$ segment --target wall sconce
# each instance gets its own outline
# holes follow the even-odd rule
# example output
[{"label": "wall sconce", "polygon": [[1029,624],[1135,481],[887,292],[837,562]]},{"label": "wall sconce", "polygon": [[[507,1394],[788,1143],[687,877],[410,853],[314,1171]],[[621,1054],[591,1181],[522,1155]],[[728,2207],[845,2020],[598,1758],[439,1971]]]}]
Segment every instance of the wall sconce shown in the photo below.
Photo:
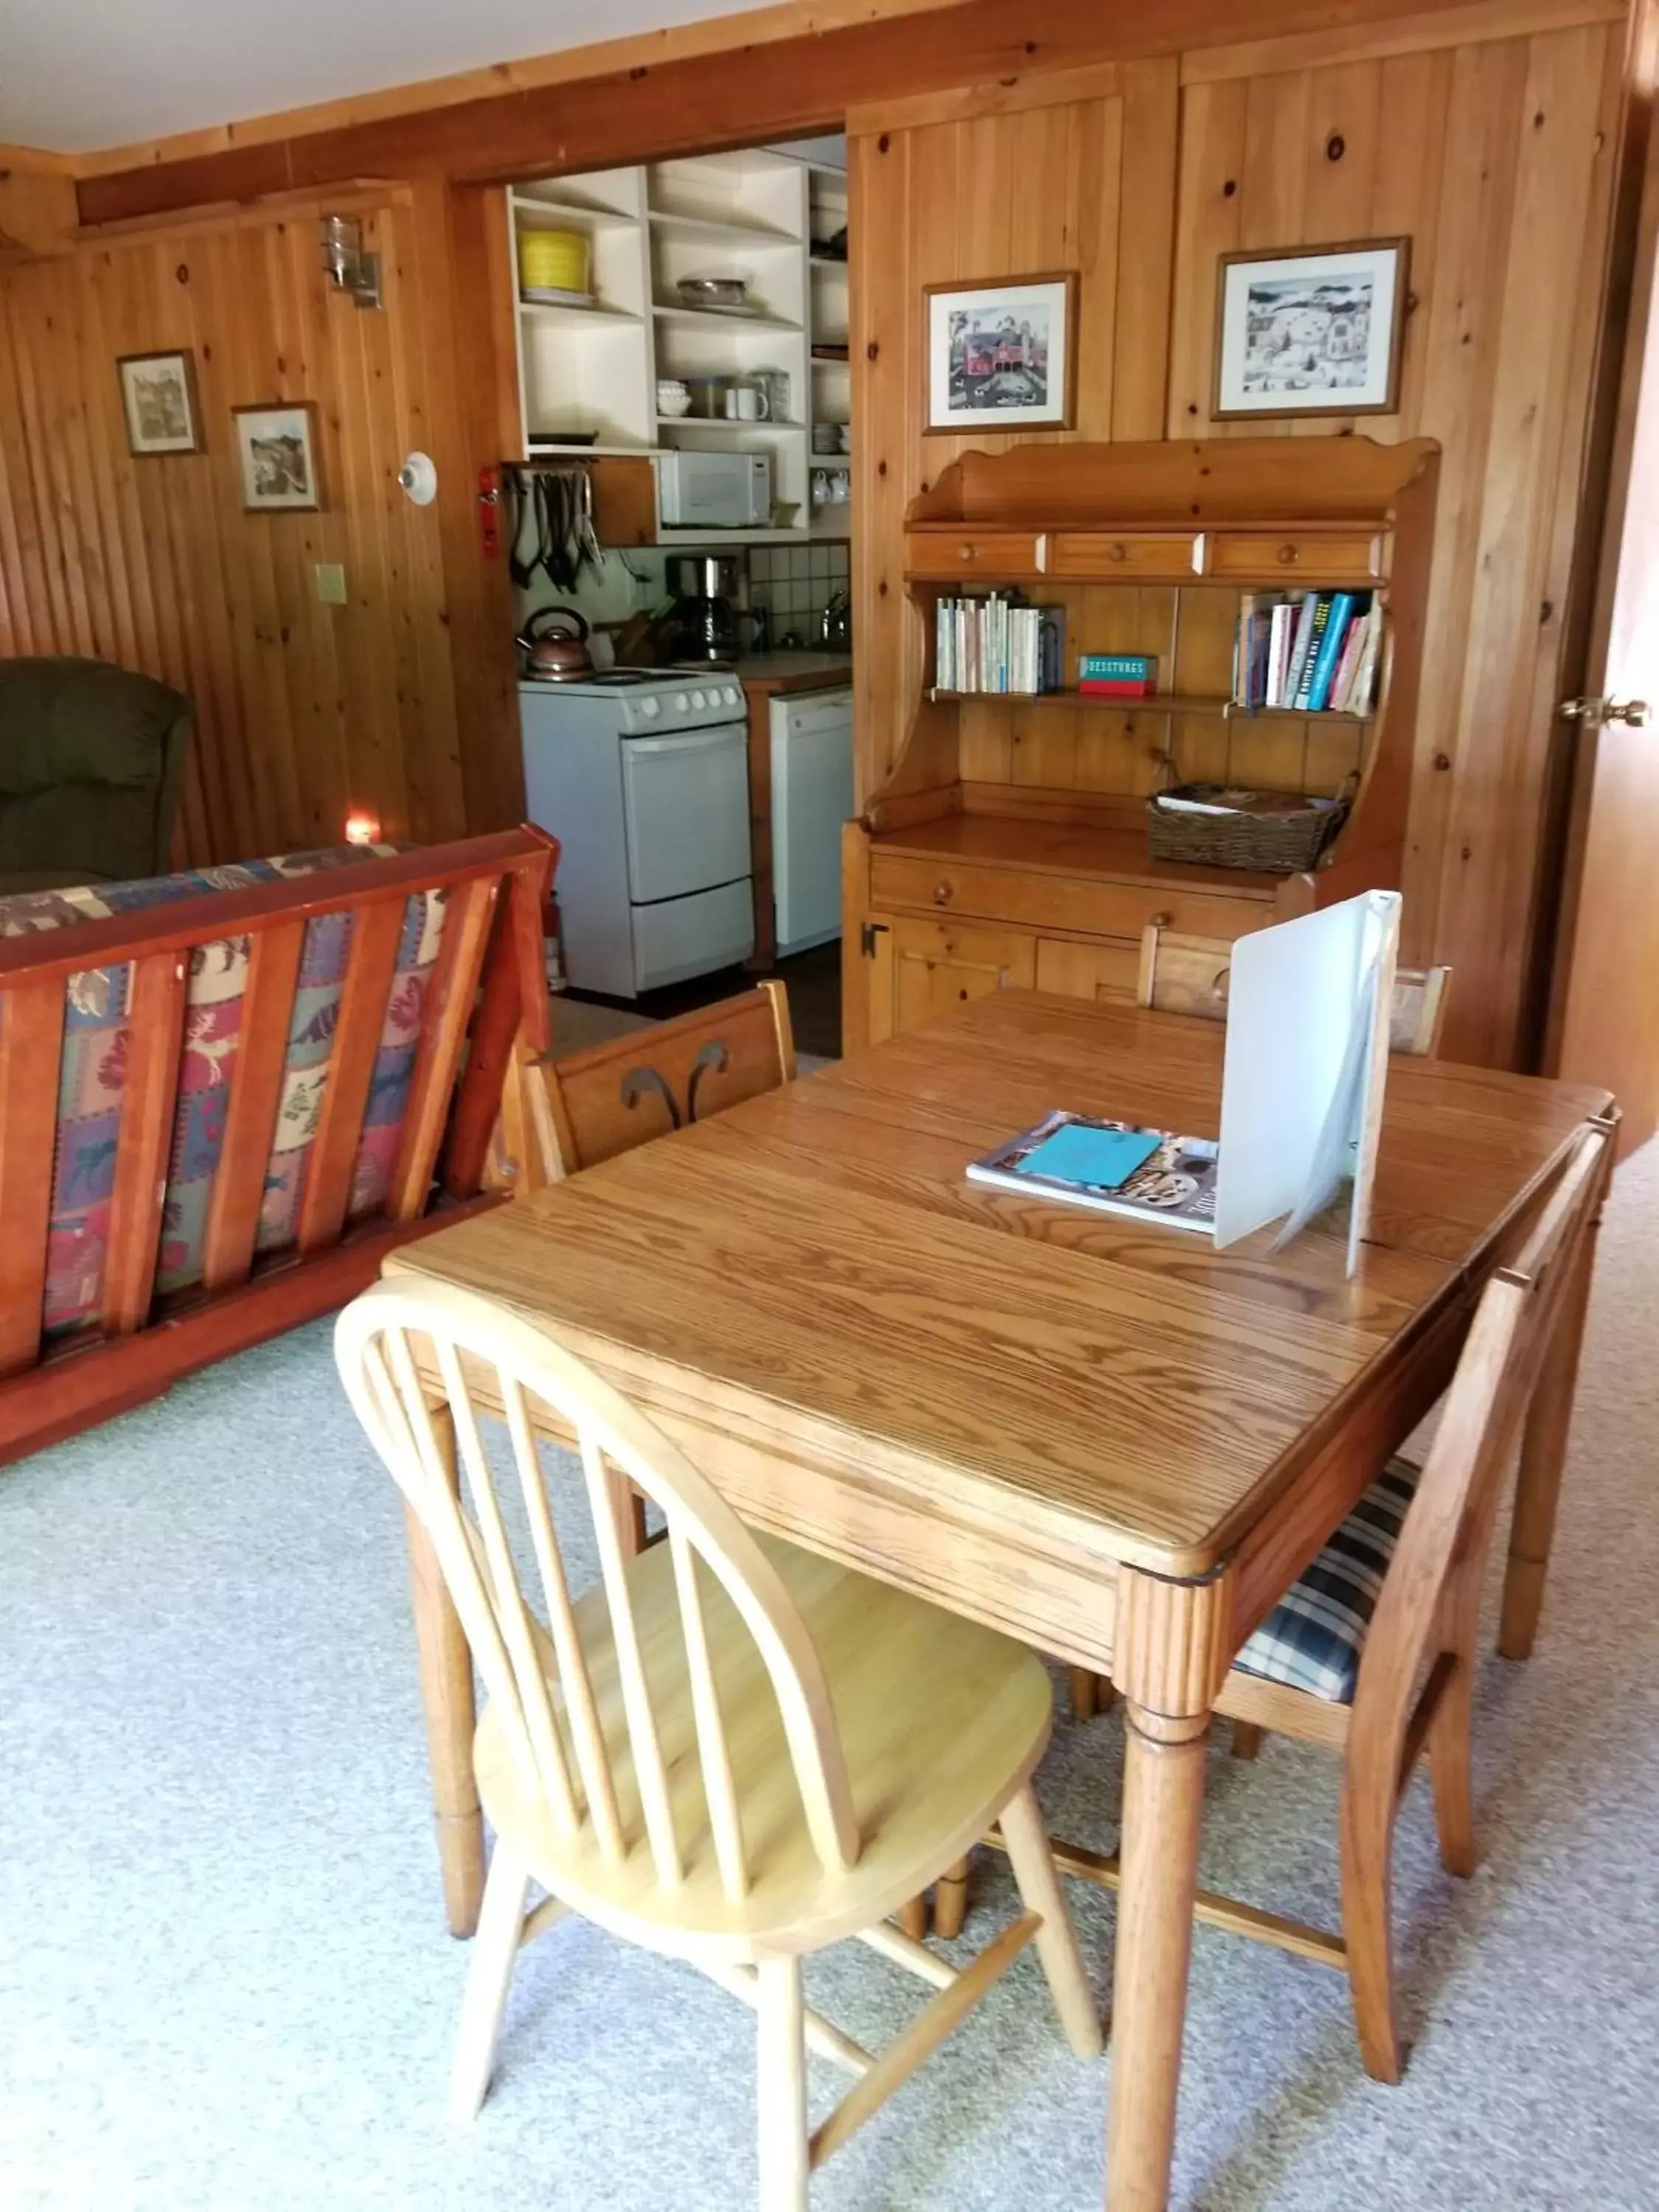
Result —
[{"label": "wall sconce", "polygon": [[366,811],[356,811],[346,817],[343,830],[345,842],[354,845],[365,846],[378,843],[380,839],[380,824],[378,817]]},{"label": "wall sconce", "polygon": [[326,215],[321,218],[323,260],[334,287],[349,293],[360,309],[381,306],[380,256],[362,250],[361,222],[356,218]]}]

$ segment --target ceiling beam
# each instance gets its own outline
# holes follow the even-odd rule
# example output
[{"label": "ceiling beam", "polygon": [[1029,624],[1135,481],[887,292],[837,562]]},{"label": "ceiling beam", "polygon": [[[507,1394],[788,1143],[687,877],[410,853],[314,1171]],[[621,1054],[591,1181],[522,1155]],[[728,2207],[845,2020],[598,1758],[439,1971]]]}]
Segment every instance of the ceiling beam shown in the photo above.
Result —
[{"label": "ceiling beam", "polygon": [[1022,15],[1005,0],[957,0],[957,3],[895,14],[659,60],[660,46],[645,38],[640,50],[654,58],[591,77],[502,89],[440,106],[422,104],[414,87],[408,111],[81,178],[76,185],[82,225],[163,216],[191,207],[331,185],[366,176],[483,184],[599,167],[839,129],[849,108],[956,85],[1006,83],[1033,71],[1171,52],[1263,34],[1341,29],[1399,14],[1400,0],[1049,0]]}]

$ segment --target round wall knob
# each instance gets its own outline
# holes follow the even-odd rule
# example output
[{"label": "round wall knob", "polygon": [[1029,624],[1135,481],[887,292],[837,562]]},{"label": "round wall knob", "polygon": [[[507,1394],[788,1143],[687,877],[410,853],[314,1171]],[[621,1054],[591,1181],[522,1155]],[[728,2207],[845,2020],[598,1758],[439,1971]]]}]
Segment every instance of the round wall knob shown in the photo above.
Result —
[{"label": "round wall knob", "polygon": [[1281,564],[1293,564],[1299,559],[1299,548],[1291,543],[1279,546],[1276,557]]},{"label": "round wall knob", "polygon": [[959,548],[959,557],[964,561],[972,561],[977,557],[978,550],[977,547],[971,544],[963,544]]},{"label": "round wall knob", "polygon": [[1127,558],[1127,548],[1121,543],[1115,543],[1108,547],[1108,558],[1115,562],[1122,562]]}]

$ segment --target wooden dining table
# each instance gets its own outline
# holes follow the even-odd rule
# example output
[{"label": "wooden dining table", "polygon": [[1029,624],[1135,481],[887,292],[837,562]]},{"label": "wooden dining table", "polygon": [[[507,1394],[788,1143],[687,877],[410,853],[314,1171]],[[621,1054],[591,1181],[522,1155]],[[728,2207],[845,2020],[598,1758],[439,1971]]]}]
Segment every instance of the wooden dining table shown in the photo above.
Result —
[{"label": "wooden dining table", "polygon": [[[1370,1234],[1350,1279],[1341,1237],[1311,1230],[1276,1252],[1267,1231],[1219,1253],[1204,1236],[969,1184],[967,1164],[1058,1106],[1206,1137],[1218,1131],[1224,1031],[1201,1019],[1010,990],[388,1256],[385,1270],[478,1289],[543,1322],[651,1413],[750,1522],[1106,1675],[1123,1697],[1126,1728],[1106,2198],[1110,2212],[1153,2212],[1169,2199],[1210,1710],[1233,1656],[1448,1385],[1481,1283],[1512,1248],[1579,1127],[1610,1107],[1603,1091],[1431,1060],[1391,1060]],[[481,1895],[483,1846],[471,1771],[471,1680],[457,1623],[416,1530],[413,1547],[417,1623],[451,1926],[468,1932]],[[1589,1260],[1546,1359],[1522,1457],[1502,1639],[1508,1651],[1529,1649],[1544,1585]]]}]

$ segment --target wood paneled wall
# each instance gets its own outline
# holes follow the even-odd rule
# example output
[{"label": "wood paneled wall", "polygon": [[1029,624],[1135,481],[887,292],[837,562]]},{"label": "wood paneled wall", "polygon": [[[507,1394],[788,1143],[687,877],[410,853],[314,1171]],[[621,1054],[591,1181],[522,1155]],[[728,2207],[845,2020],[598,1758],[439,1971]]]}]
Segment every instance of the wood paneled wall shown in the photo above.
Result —
[{"label": "wood paneled wall", "polygon": [[[858,489],[855,545],[862,789],[880,780],[895,757],[921,675],[922,640],[902,592],[902,509],[969,441],[921,434],[922,285],[1071,267],[1082,275],[1076,438],[1229,434],[1209,418],[1218,254],[1228,251],[1406,234],[1413,242],[1401,410],[1352,425],[1379,439],[1431,435],[1444,449],[1405,886],[1409,954],[1455,967],[1447,1048],[1455,1056],[1506,1063],[1522,1043],[1557,726],[1553,717],[1626,72],[1626,20],[1614,0],[1547,7],[1519,0],[1097,70],[1067,79],[870,108],[851,119]],[[1345,427],[1327,420],[1246,428],[1320,437]],[[1049,781],[1069,780],[1062,758],[1044,765]]]},{"label": "wood paneled wall", "polygon": [[[198,720],[175,849],[181,862],[222,860],[337,840],[349,810],[368,809],[389,836],[434,841],[512,819],[514,793],[466,787],[440,508],[415,508],[394,482],[410,448],[453,453],[447,366],[422,289],[411,200],[390,192],[330,198],[363,218],[366,244],[383,255],[385,307],[362,311],[326,283],[314,208],[202,221],[100,243],[8,270],[0,280],[0,653],[84,653],[155,673],[195,699]],[[325,507],[319,514],[244,514],[232,438],[231,408],[281,399],[319,404]],[[116,365],[121,354],[192,348],[207,449],[198,455],[135,459],[128,451]],[[316,562],[343,564],[349,604],[320,604],[313,572]]]}]

